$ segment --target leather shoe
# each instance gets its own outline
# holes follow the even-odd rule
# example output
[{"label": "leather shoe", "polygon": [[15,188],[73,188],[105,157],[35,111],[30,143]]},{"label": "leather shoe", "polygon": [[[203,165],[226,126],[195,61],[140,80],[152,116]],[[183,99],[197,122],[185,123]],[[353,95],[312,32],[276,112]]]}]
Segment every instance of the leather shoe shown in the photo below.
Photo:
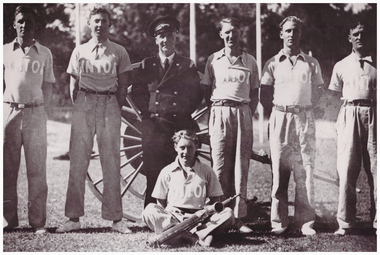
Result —
[{"label": "leather shoe", "polygon": [[244,234],[253,232],[253,230],[244,224],[245,225],[242,225],[239,229],[239,233],[244,233]]},{"label": "leather shoe", "polygon": [[339,228],[339,229],[334,232],[334,235],[339,236],[343,236],[347,235],[350,231],[350,229]]},{"label": "leather shoe", "polygon": [[40,227],[42,228],[36,228],[35,230],[35,234],[38,235],[43,235],[48,233],[47,229],[44,227]]},{"label": "leather shoe", "polygon": [[236,219],[235,222],[235,227],[237,227],[239,232],[240,233],[244,234],[253,232],[253,230],[244,224],[244,222],[240,219]]},{"label": "leather shoe", "polygon": [[70,220],[68,221],[57,229],[56,232],[59,233],[63,233],[70,232],[74,230],[79,230],[81,227],[81,225],[79,221],[78,222],[70,221]]},{"label": "leather shoe", "polygon": [[198,242],[198,244],[202,246],[203,247],[210,247],[213,240],[213,236],[211,235],[206,236],[204,239],[199,239]]},{"label": "leather shoe", "polygon": [[316,235],[316,232],[313,228],[309,227],[302,227],[301,230],[302,234],[306,236],[309,236]]},{"label": "leather shoe", "polygon": [[274,228],[271,230],[271,234],[272,233],[276,235],[280,235],[284,233],[287,229],[287,227],[282,227],[284,228],[278,227],[280,228]]},{"label": "leather shoe", "polygon": [[115,223],[114,221],[112,225],[112,230],[119,232],[119,233],[128,234],[132,233],[132,230],[127,227],[125,223],[121,220],[121,221]]}]

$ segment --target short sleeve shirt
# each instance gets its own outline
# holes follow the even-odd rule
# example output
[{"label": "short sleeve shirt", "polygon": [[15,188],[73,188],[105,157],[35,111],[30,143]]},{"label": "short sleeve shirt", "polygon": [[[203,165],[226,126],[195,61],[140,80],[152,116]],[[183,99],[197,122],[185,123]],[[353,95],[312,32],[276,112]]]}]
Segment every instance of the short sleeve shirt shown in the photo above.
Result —
[{"label": "short sleeve shirt", "polygon": [[332,77],[330,82],[329,89],[335,91],[341,91],[343,98],[348,100],[363,99],[376,99],[377,85],[377,70],[373,63],[372,56],[368,56],[360,61],[359,57],[353,52],[352,53],[340,61],[335,64],[333,71]]},{"label": "short sleeve shirt", "polygon": [[7,102],[28,103],[32,103],[38,100],[43,101],[43,95],[41,86],[43,82],[51,83],[55,83],[55,77],[53,71],[53,61],[51,51],[46,47],[35,41],[33,45],[24,53],[16,38],[14,41],[3,46],[3,55],[4,77],[6,88],[3,95],[3,100]]},{"label": "short sleeve shirt", "polygon": [[298,54],[294,65],[284,53],[282,49],[278,54],[267,61],[263,69],[261,81],[262,85],[274,86],[273,104],[287,106],[292,105],[307,106],[311,105],[311,97],[312,85],[319,85],[323,84],[323,80],[319,63],[316,59],[302,52]]},{"label": "short sleeve shirt", "polygon": [[215,197],[224,195],[217,177],[212,168],[204,164],[197,160],[190,173],[186,179],[177,157],[176,160],[161,171],[158,178],[154,189],[151,196],[159,199],[163,199],[167,200],[167,206],[170,206],[189,209],[203,209],[206,203],[206,197]]},{"label": "short sleeve shirt", "polygon": [[231,64],[223,49],[209,56],[206,66],[204,75],[201,82],[202,84],[212,86],[212,92],[211,99],[212,101],[223,100],[232,100],[245,103],[250,101],[250,91],[259,87],[258,67],[255,58],[245,51]]},{"label": "short sleeve shirt", "polygon": [[79,77],[79,87],[82,88],[101,92],[108,91],[117,91],[117,76],[125,72],[131,70],[131,64],[129,56],[124,47],[108,40],[97,45],[92,38],[90,41],[75,48],[72,54],[67,71],[68,73]]}]

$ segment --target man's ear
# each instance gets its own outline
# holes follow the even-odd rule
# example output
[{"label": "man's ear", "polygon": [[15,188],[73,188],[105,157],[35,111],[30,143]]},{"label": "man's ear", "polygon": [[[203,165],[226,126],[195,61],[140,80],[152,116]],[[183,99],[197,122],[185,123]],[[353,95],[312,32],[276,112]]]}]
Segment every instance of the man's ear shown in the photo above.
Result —
[{"label": "man's ear", "polygon": [[352,39],[350,33],[348,36],[348,40],[351,44],[352,43]]},{"label": "man's ear", "polygon": [[16,29],[16,25],[14,20],[13,23],[13,28]]},{"label": "man's ear", "polygon": [[219,33],[219,35],[223,40],[223,36],[221,30]]},{"label": "man's ear", "polygon": [[279,35],[282,40],[283,38],[283,33],[284,32],[280,31]]}]

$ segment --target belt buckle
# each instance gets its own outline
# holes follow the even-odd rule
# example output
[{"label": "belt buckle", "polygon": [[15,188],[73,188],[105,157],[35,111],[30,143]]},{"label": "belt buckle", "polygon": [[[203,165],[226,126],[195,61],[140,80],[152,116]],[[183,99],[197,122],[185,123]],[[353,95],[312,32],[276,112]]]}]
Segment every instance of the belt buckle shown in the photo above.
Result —
[{"label": "belt buckle", "polygon": [[298,107],[296,106],[292,106],[288,108],[292,109],[291,110],[291,112],[296,113],[298,113],[302,110]]},{"label": "belt buckle", "polygon": [[24,109],[25,108],[25,104],[17,104],[16,107],[18,109]]}]

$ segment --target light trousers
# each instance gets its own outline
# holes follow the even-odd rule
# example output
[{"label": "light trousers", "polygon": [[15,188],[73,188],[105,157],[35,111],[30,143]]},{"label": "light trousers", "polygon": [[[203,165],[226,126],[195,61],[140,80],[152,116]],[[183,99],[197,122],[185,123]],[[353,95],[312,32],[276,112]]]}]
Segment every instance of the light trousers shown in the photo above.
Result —
[{"label": "light trousers", "polygon": [[17,192],[17,182],[20,165],[21,155],[21,147],[23,146],[25,155],[26,169],[28,184],[28,210],[29,224],[34,228],[44,227],[46,220],[46,205],[48,189],[46,179],[47,136],[46,124],[47,118],[45,110],[43,106],[19,110],[11,108],[9,104],[3,104],[3,131],[4,133],[3,150],[3,211],[4,217],[7,221],[9,226],[15,227],[19,225],[17,210],[18,201]]},{"label": "light trousers", "polygon": [[224,200],[239,193],[241,195],[229,204],[233,210],[236,218],[241,218],[247,216],[247,185],[251,152],[252,152],[253,138],[252,116],[251,111],[248,105],[236,106],[238,107],[218,106],[211,107],[209,125],[210,144],[213,169],[217,175],[224,194],[221,199]]},{"label": "light trousers", "polygon": [[289,223],[288,212],[288,188],[291,171],[293,171],[296,188],[295,193],[295,201],[294,205],[295,209],[294,220],[296,225],[312,227],[315,220],[314,197],[314,181],[313,176],[315,156],[315,125],[312,110],[305,110],[298,113],[286,113],[273,109],[269,122],[270,128],[270,147],[272,162],[271,222],[272,228],[280,228],[288,227]]},{"label": "light trousers", "polygon": [[[170,209],[165,209],[159,205],[152,203],[147,206],[143,212],[143,220],[147,226],[157,234],[160,234],[171,227],[189,218],[192,214],[185,215]],[[231,228],[235,224],[235,219],[232,210],[229,208],[225,208],[222,212],[213,214],[210,218],[208,218],[198,226],[194,229],[189,231],[196,233],[200,239],[204,239],[208,235],[212,234],[219,230]],[[176,217],[176,213],[178,216]]]},{"label": "light trousers", "polygon": [[87,93],[79,91],[74,105],[71,130],[70,145],[70,170],[65,209],[65,215],[70,218],[77,218],[84,215],[84,206],[85,184],[86,176],[90,161],[90,157],[92,152],[94,136],[97,135],[97,140],[103,176],[102,218],[106,220],[118,220],[122,218],[122,206],[120,182],[120,137],[121,117],[120,108],[116,96],[112,95],[99,95]]},{"label": "light trousers", "polygon": [[377,116],[376,107],[346,106],[342,106],[337,121],[337,132],[338,136],[337,147],[338,151],[337,156],[337,167],[339,178],[339,199],[337,217],[338,224],[342,228],[352,228],[356,220],[356,184],[362,165],[367,175],[370,188],[370,198],[371,204],[370,215],[373,223],[373,227],[377,228],[377,134]]}]

